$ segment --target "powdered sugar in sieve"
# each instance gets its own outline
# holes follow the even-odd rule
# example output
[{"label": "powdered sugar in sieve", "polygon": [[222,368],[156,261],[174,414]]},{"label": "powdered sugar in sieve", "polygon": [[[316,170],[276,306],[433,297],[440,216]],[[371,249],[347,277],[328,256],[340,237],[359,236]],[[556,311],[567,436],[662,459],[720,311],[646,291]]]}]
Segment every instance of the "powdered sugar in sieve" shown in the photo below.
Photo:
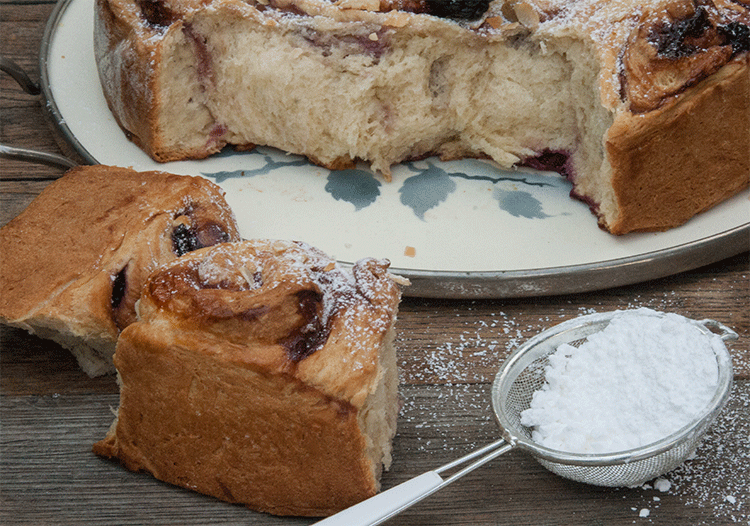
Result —
[{"label": "powdered sugar in sieve", "polygon": [[534,393],[529,407],[521,413],[521,424],[533,429],[532,438],[538,444],[562,451],[578,453],[609,453],[642,447],[671,435],[692,422],[707,408],[717,388],[720,373],[716,357],[725,346],[720,336],[702,331],[684,317],[673,314],[659,315],[648,308],[616,314],[604,329],[591,335],[578,347],[564,342],[548,358],[544,385]]},{"label": "powdered sugar in sieve", "polygon": [[[379,524],[471,471],[515,447],[528,451],[544,466],[555,474],[584,483],[605,486],[637,486],[675,468],[691,455],[729,397],[733,376],[731,358],[723,342],[738,339],[736,332],[713,320],[698,321],[645,309],[588,315],[570,320],[541,333],[516,350],[503,364],[492,385],[492,405],[504,438],[448,464],[403,483],[318,523],[328,525],[374,525]],[[588,413],[596,413],[602,410],[605,426],[592,432]],[[474,461],[443,480],[440,474]],[[627,418],[616,418],[606,412],[621,411],[623,406]],[[617,403],[601,409],[599,402],[606,398]],[[576,392],[577,379],[587,380],[584,388]],[[654,421],[665,419],[669,424],[663,427]],[[686,384],[686,377],[699,384]]]}]

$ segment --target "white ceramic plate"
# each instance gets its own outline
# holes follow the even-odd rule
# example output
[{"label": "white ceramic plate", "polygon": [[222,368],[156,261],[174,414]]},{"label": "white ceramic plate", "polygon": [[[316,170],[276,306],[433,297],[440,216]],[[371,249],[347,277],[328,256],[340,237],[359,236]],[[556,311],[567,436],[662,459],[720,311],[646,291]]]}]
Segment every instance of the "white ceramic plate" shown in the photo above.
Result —
[{"label": "white ceramic plate", "polygon": [[747,191],[703,214],[681,227],[665,232],[615,237],[602,231],[586,205],[569,198],[570,185],[561,176],[528,170],[504,171],[487,162],[472,160],[445,163],[432,158],[396,167],[390,184],[365,169],[333,172],[268,147],[245,153],[227,152],[202,161],[157,164],[127,139],[110,113],[100,88],[93,52],[93,0],[61,0],[49,20],[41,52],[42,85],[50,114],[65,138],[88,162],[205,176],[223,187],[238,219],[242,236],[302,240],[316,246],[346,264],[367,256],[390,259],[393,270],[413,280],[408,295],[454,298],[467,297],[511,297],[580,292],[639,282],[698,267],[747,250],[750,225]]}]

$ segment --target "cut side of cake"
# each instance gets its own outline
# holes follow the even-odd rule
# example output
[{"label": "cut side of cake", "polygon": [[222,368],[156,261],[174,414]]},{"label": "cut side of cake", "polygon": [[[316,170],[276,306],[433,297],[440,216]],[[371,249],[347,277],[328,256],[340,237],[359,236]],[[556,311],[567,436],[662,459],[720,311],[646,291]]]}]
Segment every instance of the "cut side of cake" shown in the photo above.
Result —
[{"label": "cut side of cake", "polygon": [[323,516],[334,513],[377,493],[382,470],[390,465],[398,408],[398,376],[393,330],[403,281],[389,274],[386,260],[363,259],[346,272],[326,255],[304,243],[254,240],[218,245],[193,252],[151,274],[138,305],[139,320],[121,332],[115,356],[121,395],[117,418],[106,437],[93,447],[96,454],[117,459],[130,470],[150,472],[157,479],[258,510],[279,515]]},{"label": "cut side of cake", "polygon": [[750,14],[746,4],[732,1],[539,0],[490,2],[486,10],[469,14],[444,12],[431,1],[395,2],[372,0],[209,0],[96,0],[95,49],[103,91],[115,117],[131,138],[158,162],[209,156],[229,144],[243,149],[262,144],[304,156],[329,169],[343,169],[363,161],[389,179],[394,163],[437,155],[443,159],[488,158],[504,168],[526,166],[557,171],[572,181],[572,195],[587,202],[603,227],[615,234],[672,228],[746,188],[750,179]]},{"label": "cut side of cake", "polygon": [[0,323],[24,329],[42,338],[51,339],[72,352],[83,370],[92,377],[115,372],[112,358],[119,333],[136,319],[135,305],[147,276],[159,266],[197,248],[240,239],[234,216],[219,187],[205,179],[157,172],[139,172],[129,169],[105,166],[87,166],[73,169],[46,187],[24,211],[0,229],[0,291]]}]

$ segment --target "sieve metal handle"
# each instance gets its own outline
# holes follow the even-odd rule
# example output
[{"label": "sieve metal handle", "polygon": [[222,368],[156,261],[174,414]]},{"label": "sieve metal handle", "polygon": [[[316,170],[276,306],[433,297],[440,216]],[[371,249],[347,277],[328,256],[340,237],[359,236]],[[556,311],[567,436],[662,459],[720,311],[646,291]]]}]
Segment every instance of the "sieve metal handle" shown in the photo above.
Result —
[{"label": "sieve metal handle", "polygon": [[[411,479],[388,490],[378,494],[319,522],[315,525],[334,526],[375,526],[391,518],[435,492],[466,474],[505,453],[514,447],[504,439],[501,439],[438,468]],[[444,479],[440,474],[474,460],[479,459]]]},{"label": "sieve metal handle", "polygon": [[723,341],[733,341],[738,339],[739,335],[734,331],[728,327],[721,323],[715,320],[711,319],[704,319],[697,322],[710,330],[715,330],[719,331],[719,335]]}]

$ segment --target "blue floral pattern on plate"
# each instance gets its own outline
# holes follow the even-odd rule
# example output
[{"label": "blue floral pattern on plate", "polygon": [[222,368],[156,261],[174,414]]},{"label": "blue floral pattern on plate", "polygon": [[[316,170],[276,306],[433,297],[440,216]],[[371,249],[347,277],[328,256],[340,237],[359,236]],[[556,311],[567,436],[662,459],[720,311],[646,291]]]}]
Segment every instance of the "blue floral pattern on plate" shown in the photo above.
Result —
[{"label": "blue floral pattern on plate", "polygon": [[[530,187],[555,187],[566,183],[562,178],[534,173],[503,171],[485,162],[474,160],[464,160],[459,163],[443,162],[439,163],[429,160],[403,163],[402,167],[413,175],[400,179],[400,203],[411,210],[418,219],[425,221],[426,212],[439,206],[449,198],[458,188],[456,179],[488,182],[495,185],[492,196],[497,202],[499,209],[517,217],[532,219],[544,219],[551,216],[544,212],[542,202],[529,191],[518,189],[518,184]],[[353,205],[356,211],[364,209],[376,202],[381,194],[382,178],[366,169],[356,168],[329,171],[325,191],[334,200],[347,202]],[[212,178],[218,185],[232,178],[266,175],[277,170],[291,167],[312,166],[308,161],[296,156],[281,155],[270,149],[260,148],[253,152],[255,160],[262,160],[260,167],[232,171],[200,172],[204,177]],[[510,188],[500,188],[499,183],[512,183]],[[233,155],[230,153],[223,153],[219,155]]]}]

